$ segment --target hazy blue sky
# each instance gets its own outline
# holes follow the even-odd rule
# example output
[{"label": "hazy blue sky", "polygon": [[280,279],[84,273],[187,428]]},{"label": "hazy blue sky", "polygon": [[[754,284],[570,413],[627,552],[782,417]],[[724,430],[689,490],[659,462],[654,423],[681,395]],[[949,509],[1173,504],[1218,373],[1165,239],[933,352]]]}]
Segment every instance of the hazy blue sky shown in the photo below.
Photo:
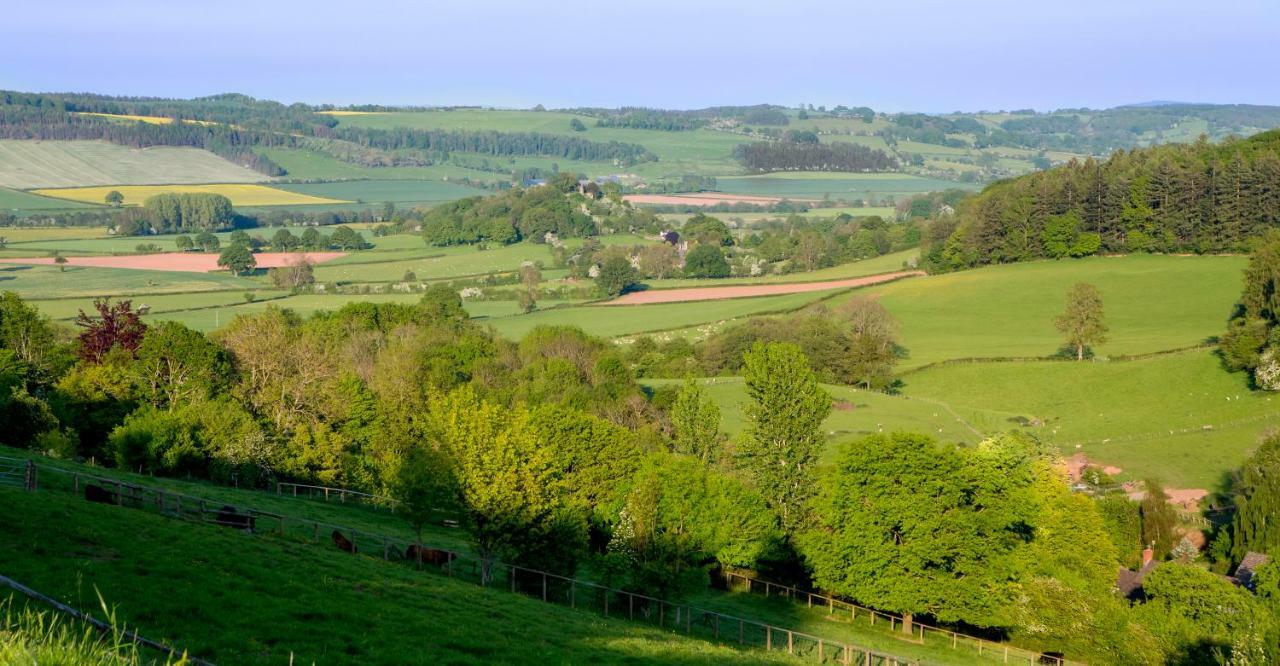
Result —
[{"label": "hazy blue sky", "polygon": [[937,111],[1022,108],[1099,107],[1150,100],[1280,104],[1280,0],[1003,0],[753,1],[683,0],[548,2],[544,0],[397,1],[393,0],[215,1],[16,0],[4,9],[6,25],[0,31],[0,87],[36,91],[80,91],[137,95],[194,96],[233,91],[271,99],[320,103],[477,104],[506,106],[641,105],[680,108],[761,102],[866,105],[885,110]]}]

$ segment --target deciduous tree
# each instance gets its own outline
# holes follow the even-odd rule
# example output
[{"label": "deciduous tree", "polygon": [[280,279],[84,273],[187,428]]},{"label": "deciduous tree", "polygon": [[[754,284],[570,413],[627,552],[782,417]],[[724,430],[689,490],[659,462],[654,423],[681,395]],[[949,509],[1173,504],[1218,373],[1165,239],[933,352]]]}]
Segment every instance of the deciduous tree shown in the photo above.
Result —
[{"label": "deciduous tree", "polygon": [[1068,293],[1066,310],[1055,321],[1058,330],[1064,334],[1066,344],[1075,350],[1076,360],[1083,360],[1086,346],[1105,343],[1108,330],[1104,320],[1102,297],[1097,288],[1087,283],[1078,283]]}]

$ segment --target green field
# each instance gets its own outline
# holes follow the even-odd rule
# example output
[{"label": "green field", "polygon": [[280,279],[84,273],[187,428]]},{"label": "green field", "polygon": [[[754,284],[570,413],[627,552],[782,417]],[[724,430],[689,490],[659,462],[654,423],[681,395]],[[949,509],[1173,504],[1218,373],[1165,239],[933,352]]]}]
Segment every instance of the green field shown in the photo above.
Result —
[{"label": "green field", "polygon": [[1068,362],[979,363],[942,366],[904,377],[907,396],[938,400],[963,413],[994,413],[985,420],[975,415],[974,426],[988,433],[1015,427],[1008,418],[1022,417],[1043,423],[1029,429],[1043,440],[1057,444],[1067,456],[1080,449],[1094,460],[1124,469],[1130,479],[1154,475],[1172,486],[1219,489],[1255,446],[1261,433],[1280,424],[1280,398],[1249,390],[1244,375],[1227,373],[1211,350],[1198,350],[1146,359],[1121,362]]},{"label": "green field", "polygon": [[1089,282],[1101,289],[1110,336],[1095,352],[1104,356],[1147,353],[1196,345],[1221,332],[1240,292],[1244,257],[1188,257],[1135,255],[1004,265],[904,281],[868,289],[901,323],[901,342],[910,351],[903,367],[916,367],[941,360],[972,357],[1014,357],[1054,355],[1062,342],[1053,320],[1063,310],[1068,289],[1077,282]]},{"label": "green field", "polygon": [[316,197],[362,202],[425,203],[448,201],[486,193],[482,190],[457,184],[440,181],[408,180],[364,180],[317,184],[298,184],[280,185],[280,189]]},{"label": "green field", "polygon": [[495,318],[489,322],[499,333],[510,338],[519,338],[536,326],[545,325],[576,326],[593,335],[604,337],[616,337],[648,332],[672,330],[706,324],[722,326],[741,318],[760,314],[794,310],[845,290],[828,291],[711,301],[622,306],[588,305],[559,308],[510,317]]},{"label": "green field", "polygon": [[[953,413],[944,406],[932,401],[904,395],[893,395],[838,385],[822,385],[839,407],[833,410],[823,425],[831,444],[826,450],[827,457],[834,455],[840,442],[878,432],[905,430],[927,433],[944,441],[973,443],[980,439],[979,433],[988,432],[974,426],[998,417],[1000,413],[969,407],[962,408]],[[738,377],[718,377],[697,380],[721,409],[721,430],[731,437],[739,436],[745,425],[743,410],[746,400],[743,378]],[[643,382],[651,386],[680,385],[683,380],[665,379],[647,379]]]},{"label": "green field", "polygon": [[726,278],[713,280],[689,278],[657,279],[646,280],[643,284],[654,289],[719,286],[741,284],[773,284],[836,280],[873,275],[903,270],[905,263],[914,258],[918,258],[918,250],[912,249],[807,272],[757,277]]},{"label": "green field", "polygon": [[721,177],[717,179],[717,190],[734,194],[770,196],[798,199],[820,199],[829,195],[832,199],[862,199],[892,196],[899,199],[908,195],[954,188],[965,188],[964,184],[927,178],[901,173],[866,173],[789,172],[755,176]]},{"label": "green field", "polygon": [[18,189],[104,185],[122,185],[255,182],[269,180],[265,175],[232,163],[207,151],[194,148],[160,146],[142,149],[135,149],[99,141],[28,141],[0,140],[0,186]]},{"label": "green field", "polygon": [[74,210],[86,209],[96,207],[83,203],[43,196],[6,188],[0,188],[0,211],[41,211]]},{"label": "green field", "polygon": [[195,273],[70,266],[61,272],[57,266],[35,265],[0,264],[0,290],[11,290],[28,299],[39,299],[104,296],[123,296],[145,294],[165,294],[235,290],[240,293],[263,287],[263,283],[222,273]]},{"label": "green field", "polygon": [[640,625],[554,605],[364,556],[353,557],[326,544],[312,545],[286,538],[256,537],[212,525],[185,523],[144,511],[94,504],[54,492],[27,493],[11,488],[0,488],[0,506],[10,517],[0,551],[6,575],[79,608],[94,610],[99,593],[113,606],[120,620],[144,635],[179,645],[195,655],[226,664],[332,663],[582,663],[800,663],[782,654],[738,650]]},{"label": "green field", "polygon": [[342,161],[335,158],[315,151],[284,148],[261,148],[258,152],[270,158],[287,171],[286,178],[303,179],[357,179],[430,180],[458,179],[466,177],[476,180],[508,180],[496,174],[486,174],[482,172],[445,165],[435,165],[428,167],[384,167],[380,168],[366,167]]}]

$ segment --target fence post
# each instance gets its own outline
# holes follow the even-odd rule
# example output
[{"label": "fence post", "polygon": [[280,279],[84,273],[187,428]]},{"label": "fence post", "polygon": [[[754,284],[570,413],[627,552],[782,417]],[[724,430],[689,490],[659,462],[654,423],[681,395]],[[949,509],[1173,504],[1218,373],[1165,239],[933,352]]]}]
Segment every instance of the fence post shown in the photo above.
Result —
[{"label": "fence post", "polygon": [[771,625],[765,625],[766,631],[766,650],[772,650],[772,630]]},{"label": "fence post", "polygon": [[202,498],[198,503],[199,513],[199,520],[204,523],[205,517],[206,511],[205,502]]},{"label": "fence post", "polygon": [[818,658],[819,662],[825,661],[824,654],[824,644],[823,639],[819,638],[818,643]]},{"label": "fence post", "polygon": [[313,541],[318,544],[320,540],[319,539],[319,522],[313,522]]},{"label": "fence post", "polygon": [[629,593],[628,594],[628,607],[629,619],[634,620],[634,595]]},{"label": "fence post", "polygon": [[787,630],[787,640],[788,654],[794,654],[793,633],[791,630]]},{"label": "fence post", "polygon": [[511,592],[514,593],[516,592],[516,570],[514,566],[510,566],[510,582]]},{"label": "fence post", "polygon": [[34,461],[28,460],[26,464],[26,471],[24,479],[24,486],[27,491],[35,491],[37,488],[37,476],[36,467]]},{"label": "fence post", "polygon": [[739,622],[739,644],[745,644],[745,626],[744,620],[740,619]]},{"label": "fence post", "polygon": [[852,656],[850,644],[845,644],[843,647],[843,660],[845,665],[847,666],[851,665]]},{"label": "fence post", "polygon": [[608,615],[608,608],[609,592],[608,588],[602,588],[604,591],[604,615],[607,619]]},{"label": "fence post", "polygon": [[384,535],[384,561],[389,561],[390,544],[388,539]]},{"label": "fence post", "polygon": [[74,494],[78,496],[80,493],[80,478],[79,474],[74,474],[73,476]]},{"label": "fence post", "polygon": [[547,600],[547,577],[545,571],[542,575],[542,599],[545,603]]},{"label": "fence post", "polygon": [[690,634],[692,630],[691,627],[693,611],[692,607],[690,607],[685,609],[686,623],[686,632]]},{"label": "fence post", "polygon": [[576,579],[571,579],[570,598],[571,605],[571,609],[576,609]]}]

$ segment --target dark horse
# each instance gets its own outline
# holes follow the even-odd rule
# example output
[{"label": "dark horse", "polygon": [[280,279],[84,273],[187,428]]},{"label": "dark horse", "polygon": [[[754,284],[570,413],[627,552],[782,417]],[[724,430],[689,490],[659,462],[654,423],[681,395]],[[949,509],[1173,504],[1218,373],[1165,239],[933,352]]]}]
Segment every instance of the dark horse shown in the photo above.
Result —
[{"label": "dark horse", "polygon": [[334,530],[332,533],[332,539],[334,544],[337,548],[346,552],[354,554],[358,552],[355,543],[349,540],[338,530]]},{"label": "dark horse", "polygon": [[423,547],[415,544],[407,547],[405,556],[407,560],[439,566],[443,566],[451,562],[453,557],[451,552],[442,550]]},{"label": "dark horse", "polygon": [[237,512],[235,508],[225,504],[217,513],[215,521],[216,524],[234,528],[241,529],[252,532],[256,526],[256,518],[250,515]]},{"label": "dark horse", "polygon": [[98,485],[87,484],[84,491],[86,501],[107,504],[118,504],[115,494]]}]

